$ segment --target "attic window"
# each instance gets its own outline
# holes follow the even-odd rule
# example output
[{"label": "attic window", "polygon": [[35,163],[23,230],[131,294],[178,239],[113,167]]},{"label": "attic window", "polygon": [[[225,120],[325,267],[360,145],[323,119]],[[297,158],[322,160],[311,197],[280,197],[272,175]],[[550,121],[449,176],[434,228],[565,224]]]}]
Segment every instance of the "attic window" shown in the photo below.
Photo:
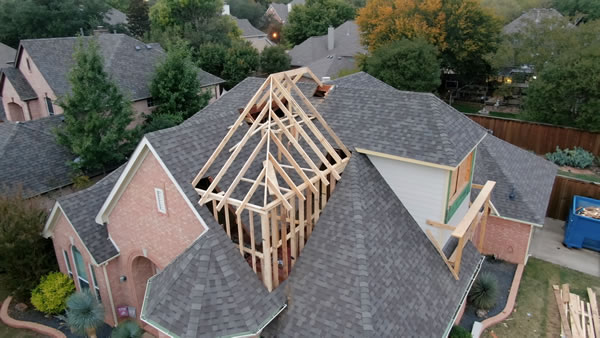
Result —
[{"label": "attic window", "polygon": [[31,68],[29,58],[26,58],[26,64],[29,71],[30,72],[31,72]]},{"label": "attic window", "polygon": [[319,85],[321,86],[317,86],[317,87],[313,95],[313,96],[318,97],[325,97],[331,89],[334,86],[332,85]]},{"label": "attic window", "polygon": [[166,214],[166,206],[165,202],[164,191],[163,190],[159,188],[155,188],[155,194],[157,205],[157,210],[161,213]]}]

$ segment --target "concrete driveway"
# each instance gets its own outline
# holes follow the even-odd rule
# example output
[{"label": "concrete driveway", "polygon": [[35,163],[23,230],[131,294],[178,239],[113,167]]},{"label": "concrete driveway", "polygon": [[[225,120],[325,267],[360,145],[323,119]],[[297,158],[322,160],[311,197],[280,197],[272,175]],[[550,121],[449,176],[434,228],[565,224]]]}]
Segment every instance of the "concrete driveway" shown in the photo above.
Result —
[{"label": "concrete driveway", "polygon": [[595,276],[600,277],[600,252],[597,252],[585,249],[570,249],[562,244],[564,237],[564,228],[565,222],[555,219],[547,218],[543,228],[535,228],[530,249],[530,254],[534,257],[556,264],[586,273]]}]

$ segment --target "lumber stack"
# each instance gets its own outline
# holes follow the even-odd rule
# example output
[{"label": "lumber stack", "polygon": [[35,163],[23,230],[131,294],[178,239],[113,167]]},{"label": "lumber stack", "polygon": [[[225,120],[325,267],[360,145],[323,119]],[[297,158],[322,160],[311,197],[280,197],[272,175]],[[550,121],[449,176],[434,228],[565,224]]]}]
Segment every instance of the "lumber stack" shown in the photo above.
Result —
[{"label": "lumber stack", "polygon": [[600,219],[600,207],[595,207],[589,206],[591,207],[584,207],[586,208],[581,207],[576,210],[577,214],[597,219]]},{"label": "lumber stack", "polygon": [[588,297],[590,301],[586,302],[577,295],[570,292],[568,284],[563,284],[561,288],[559,285],[553,285],[553,290],[558,307],[561,321],[561,336],[569,338],[600,338],[600,317],[597,303],[596,294],[591,288],[587,288]]}]

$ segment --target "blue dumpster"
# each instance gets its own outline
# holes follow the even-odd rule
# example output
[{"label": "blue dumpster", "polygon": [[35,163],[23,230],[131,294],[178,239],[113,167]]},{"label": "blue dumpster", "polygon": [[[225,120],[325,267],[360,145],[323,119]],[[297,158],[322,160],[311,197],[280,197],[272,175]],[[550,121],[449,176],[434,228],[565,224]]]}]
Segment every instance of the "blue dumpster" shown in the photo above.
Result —
[{"label": "blue dumpster", "polygon": [[590,198],[581,196],[574,196],[573,203],[569,216],[565,231],[565,235],[564,244],[570,248],[588,248],[596,251],[600,251],[600,219],[585,216],[578,214],[578,211],[586,207],[600,207],[600,200]]}]

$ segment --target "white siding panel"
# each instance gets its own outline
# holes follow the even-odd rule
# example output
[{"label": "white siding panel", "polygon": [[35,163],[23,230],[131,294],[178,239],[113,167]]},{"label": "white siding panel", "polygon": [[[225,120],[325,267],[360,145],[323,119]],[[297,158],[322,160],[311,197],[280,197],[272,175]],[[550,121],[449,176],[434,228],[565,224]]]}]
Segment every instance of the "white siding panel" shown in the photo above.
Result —
[{"label": "white siding panel", "polygon": [[430,229],[443,246],[450,233],[430,226],[426,224],[426,220],[430,219],[439,222],[443,222],[449,174],[447,170],[370,155],[368,155],[369,158],[409,212],[423,230]]}]

